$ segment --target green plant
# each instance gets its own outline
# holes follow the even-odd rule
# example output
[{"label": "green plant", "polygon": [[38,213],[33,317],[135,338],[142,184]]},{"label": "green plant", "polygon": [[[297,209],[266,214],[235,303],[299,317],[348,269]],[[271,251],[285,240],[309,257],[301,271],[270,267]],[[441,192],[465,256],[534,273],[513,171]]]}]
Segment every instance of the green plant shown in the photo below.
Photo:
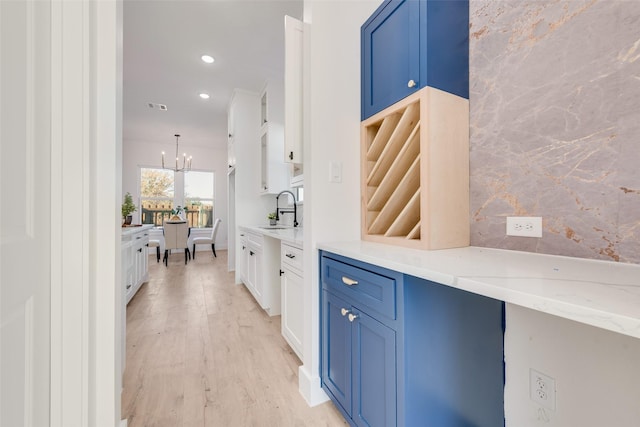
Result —
[{"label": "green plant", "polygon": [[179,205],[177,206],[171,210],[171,214],[174,215],[179,215],[183,213],[183,212],[187,213],[188,211],[188,210],[185,206],[183,209],[183,207]]},{"label": "green plant", "polygon": [[273,220],[271,219],[276,219],[276,213],[274,212],[268,214],[268,219]]},{"label": "green plant", "polygon": [[124,202],[122,205],[121,209],[122,217],[125,218],[138,209],[136,207],[133,202],[133,198],[129,192],[127,192],[124,197]]}]

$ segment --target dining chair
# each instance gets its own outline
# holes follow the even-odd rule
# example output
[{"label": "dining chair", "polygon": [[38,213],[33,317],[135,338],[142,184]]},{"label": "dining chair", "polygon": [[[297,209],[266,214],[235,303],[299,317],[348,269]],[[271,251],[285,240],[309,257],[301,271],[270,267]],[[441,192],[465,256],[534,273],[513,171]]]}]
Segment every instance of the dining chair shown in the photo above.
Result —
[{"label": "dining chair", "polygon": [[159,228],[155,228],[150,230],[149,231],[149,240],[148,247],[152,248],[155,247],[156,251],[157,262],[160,263],[160,253],[164,253],[165,247],[165,240],[163,230]]},{"label": "dining chair", "polygon": [[195,237],[192,239],[193,247],[193,259],[195,259],[196,249],[196,244],[211,244],[212,251],[215,258],[217,255],[215,249],[215,241],[218,229],[221,222],[221,218],[216,218],[216,219],[212,228],[212,231],[210,235],[205,237]]},{"label": "dining chair", "polygon": [[164,223],[164,234],[165,242],[164,261],[166,266],[168,266],[168,257],[171,249],[184,249],[185,253],[185,265],[190,257],[190,252],[188,246],[188,239],[189,227],[186,221],[174,222],[168,221]]}]

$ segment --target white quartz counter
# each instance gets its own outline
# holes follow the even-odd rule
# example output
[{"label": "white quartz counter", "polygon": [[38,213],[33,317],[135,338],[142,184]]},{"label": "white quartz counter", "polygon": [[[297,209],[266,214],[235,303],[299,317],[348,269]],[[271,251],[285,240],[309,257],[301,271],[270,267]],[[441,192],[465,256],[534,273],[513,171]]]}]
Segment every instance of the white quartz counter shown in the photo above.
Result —
[{"label": "white quartz counter", "polygon": [[532,309],[630,336],[640,338],[640,265],[630,264],[475,247],[432,251],[422,251],[362,241],[323,243],[317,246],[321,249],[425,279]]},{"label": "white quartz counter", "polygon": [[303,245],[303,229],[299,227],[289,227],[275,226],[278,228],[274,228],[267,226],[239,226],[239,228],[266,236],[278,239],[302,247]]},{"label": "white quartz counter", "polygon": [[148,230],[154,227],[154,225],[152,224],[145,224],[140,226],[126,227],[122,227],[121,235],[123,239],[131,236],[144,230]]}]

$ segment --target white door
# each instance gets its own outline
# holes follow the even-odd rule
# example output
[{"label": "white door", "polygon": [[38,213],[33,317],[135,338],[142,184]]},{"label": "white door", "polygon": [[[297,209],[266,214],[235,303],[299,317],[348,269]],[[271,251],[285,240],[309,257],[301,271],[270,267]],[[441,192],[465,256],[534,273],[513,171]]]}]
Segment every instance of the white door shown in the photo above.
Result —
[{"label": "white door", "polygon": [[0,5],[0,318],[0,426],[49,426],[50,354],[49,334],[50,322],[50,144],[50,3],[39,0],[1,0]]}]

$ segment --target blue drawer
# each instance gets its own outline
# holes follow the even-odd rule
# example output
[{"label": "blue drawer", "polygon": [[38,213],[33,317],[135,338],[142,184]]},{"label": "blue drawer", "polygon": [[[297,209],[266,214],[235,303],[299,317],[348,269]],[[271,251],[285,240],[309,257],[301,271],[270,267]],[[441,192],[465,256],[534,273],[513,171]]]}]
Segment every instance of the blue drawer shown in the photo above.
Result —
[{"label": "blue drawer", "polygon": [[322,288],[328,291],[341,294],[348,298],[353,305],[365,311],[369,309],[393,320],[397,318],[397,308],[396,295],[398,282],[402,280],[401,274],[360,262],[358,266],[341,261],[349,259],[331,254],[324,254],[321,260],[322,276]]}]

